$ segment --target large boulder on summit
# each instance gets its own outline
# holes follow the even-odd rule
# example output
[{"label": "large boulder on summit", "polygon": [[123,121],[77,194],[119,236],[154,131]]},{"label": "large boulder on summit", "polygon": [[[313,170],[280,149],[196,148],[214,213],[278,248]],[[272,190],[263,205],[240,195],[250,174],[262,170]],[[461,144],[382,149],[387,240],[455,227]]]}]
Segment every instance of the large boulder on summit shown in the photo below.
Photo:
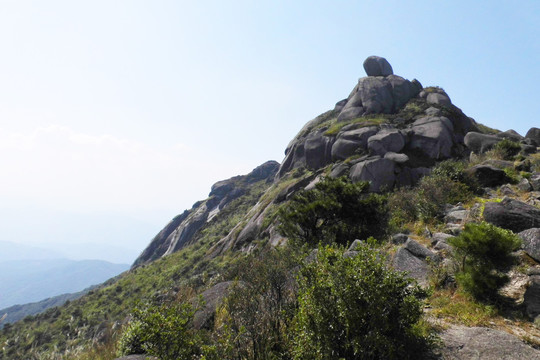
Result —
[{"label": "large boulder on summit", "polygon": [[352,91],[344,105],[341,100],[335,107],[341,111],[338,117],[338,121],[345,121],[369,114],[377,114],[381,113],[388,114],[395,112],[406,104],[410,99],[415,97],[421,91],[422,87],[420,83],[416,80],[410,81],[399,76],[393,75],[392,68],[386,59],[378,57],[369,57],[364,63],[364,67],[368,76],[359,79],[357,84]]},{"label": "large boulder on summit", "polygon": [[494,135],[489,135],[476,132],[468,132],[465,137],[464,140],[465,145],[473,152],[477,154],[481,154],[491,149],[499,142],[503,140],[503,139]]},{"label": "large boulder on summit", "polygon": [[540,209],[534,206],[509,198],[504,198],[500,203],[494,202],[489,202],[485,204],[484,213],[484,219],[488,222],[499,227],[510,230],[514,232],[520,232],[528,229],[540,227]]},{"label": "large boulder on summit", "polygon": [[363,66],[365,71],[368,76],[387,76],[393,74],[393,70],[390,64],[385,58],[377,56],[370,56],[364,61]]}]

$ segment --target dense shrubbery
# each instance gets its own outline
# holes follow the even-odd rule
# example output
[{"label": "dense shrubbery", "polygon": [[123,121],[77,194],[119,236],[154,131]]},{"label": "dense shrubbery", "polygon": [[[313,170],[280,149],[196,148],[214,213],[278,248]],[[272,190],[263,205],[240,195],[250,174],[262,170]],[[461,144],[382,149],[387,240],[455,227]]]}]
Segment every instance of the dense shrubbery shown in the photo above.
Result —
[{"label": "dense shrubbery", "polygon": [[343,249],[320,246],[316,261],[303,268],[299,280],[299,309],[294,321],[293,340],[293,353],[295,359],[396,359],[419,358],[421,348],[427,344],[427,338],[419,331],[417,326],[422,314],[420,298],[421,292],[419,288],[411,285],[410,281],[401,273],[386,268],[380,254],[366,245],[358,248],[358,255],[353,257],[343,257]]},{"label": "dense shrubbery", "polygon": [[444,213],[445,205],[467,200],[476,188],[474,180],[465,174],[465,163],[458,161],[449,160],[440,163],[433,170],[431,174],[422,178],[416,187],[412,188],[404,188],[396,190],[389,198],[389,206],[392,214],[391,219],[391,225],[399,227],[406,223],[419,220],[424,221],[430,221],[441,217]]},{"label": "dense shrubbery", "polygon": [[316,246],[320,243],[325,244],[337,243],[346,245],[356,239],[365,239],[370,236],[381,237],[385,232],[388,218],[387,214],[386,197],[368,192],[369,185],[367,182],[353,183],[346,177],[334,179],[326,176],[313,189],[299,192],[284,206],[280,210],[279,215],[281,223],[280,230],[292,243],[299,245],[307,244],[312,247]]},{"label": "dense shrubbery", "polygon": [[504,139],[496,144],[493,149],[493,153],[504,160],[513,160],[516,155],[521,151],[521,147],[519,143],[512,141],[508,139]]},{"label": "dense shrubbery", "polygon": [[119,355],[139,354],[143,353],[155,356],[163,360],[175,360],[192,359],[201,354],[202,341],[201,334],[191,327],[194,313],[192,305],[188,303],[172,303],[159,305],[149,305],[135,308],[132,313],[133,318],[119,342]]},{"label": "dense shrubbery", "polygon": [[474,223],[466,224],[464,231],[458,236],[447,241],[454,247],[454,256],[458,264],[459,268],[456,278],[461,287],[476,298],[482,300],[494,299],[497,295],[497,290],[507,283],[508,278],[504,271],[515,262],[515,258],[511,253],[520,247],[521,241],[517,236],[510,231],[499,228],[491,224],[483,222],[478,224]]}]

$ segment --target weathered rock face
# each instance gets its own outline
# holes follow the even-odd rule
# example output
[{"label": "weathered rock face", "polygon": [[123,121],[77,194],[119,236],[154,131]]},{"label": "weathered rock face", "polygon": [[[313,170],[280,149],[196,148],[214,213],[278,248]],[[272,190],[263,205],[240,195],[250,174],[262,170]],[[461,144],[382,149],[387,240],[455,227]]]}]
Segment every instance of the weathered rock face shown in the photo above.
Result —
[{"label": "weathered rock face", "polygon": [[494,135],[490,135],[484,134],[477,132],[470,132],[465,135],[464,141],[465,145],[473,152],[477,154],[481,154],[491,149],[499,142],[503,140],[503,139]]},{"label": "weathered rock face", "polygon": [[467,170],[468,174],[476,179],[479,184],[484,187],[492,187],[502,185],[510,182],[510,179],[503,170],[489,165],[477,165]]},{"label": "weathered rock face", "polygon": [[428,116],[415,121],[412,126],[411,140],[408,145],[408,149],[415,150],[422,153],[430,159],[437,160],[444,159],[450,157],[452,148],[454,144],[454,131],[452,122],[447,117],[432,117]]},{"label": "weathered rock face", "polygon": [[194,204],[191,210],[187,210],[182,214],[176,217],[162,230],[157,234],[148,246],[135,261],[133,266],[141,265],[152,261],[168,254],[178,251],[191,242],[193,237],[201,227],[213,218],[233,200],[243,195],[250,184],[263,180],[269,181],[273,180],[280,164],[274,161],[269,161],[256,168],[249,174],[242,176],[237,176],[230,179],[217,182],[212,186],[211,191],[207,200]]},{"label": "weathered rock face", "polygon": [[540,263],[540,228],[532,228],[527,230],[523,231],[518,234],[521,239],[522,239],[523,243],[523,248],[527,254]]},{"label": "weathered rock face", "polygon": [[540,146],[540,129],[535,127],[534,127],[530,129],[529,130],[525,136],[525,138],[533,140],[535,142],[536,146]]},{"label": "weathered rock face", "polygon": [[429,272],[429,268],[427,260],[428,258],[434,261],[438,261],[437,255],[419,243],[409,238],[401,248],[399,248],[393,259],[392,265],[396,270],[407,272],[409,276],[417,280],[420,285],[427,286]]},{"label": "weathered rock face", "polygon": [[[204,306],[194,314],[193,325],[195,329],[211,328],[216,310],[223,300],[230,292],[234,283],[236,282],[230,281],[222,282],[215,285],[201,294]],[[246,286],[241,283],[236,286]],[[197,298],[194,302],[198,302]]]},{"label": "weathered rock face", "polygon": [[540,227],[540,209],[517,200],[509,198],[504,198],[500,203],[492,202],[486,203],[484,211],[484,219],[488,222],[499,227],[514,231],[515,232],[520,232],[528,229]]},{"label": "weathered rock face", "polygon": [[440,358],[447,360],[467,360],[471,359],[494,360],[540,359],[540,351],[526,344],[517,337],[508,333],[488,328],[474,327],[453,326],[439,334],[444,345],[440,350]]}]

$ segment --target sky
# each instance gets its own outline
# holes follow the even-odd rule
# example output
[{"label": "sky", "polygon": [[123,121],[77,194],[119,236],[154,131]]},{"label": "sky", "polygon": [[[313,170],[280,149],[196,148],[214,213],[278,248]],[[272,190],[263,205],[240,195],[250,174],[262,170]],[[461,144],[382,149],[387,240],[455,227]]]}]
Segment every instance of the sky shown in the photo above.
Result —
[{"label": "sky", "polygon": [[282,161],[286,145],[307,121],[327,110],[350,93],[358,78],[365,76],[362,63],[370,54],[386,57],[397,75],[444,88],[456,106],[479,122],[501,130],[513,129],[524,135],[531,126],[540,127],[537,90],[540,79],[540,1],[318,1],[210,1],[119,0],[111,1],[58,1],[0,0],[0,240],[62,249],[72,258],[97,258],[130,262],[171,218],[207,196],[213,183],[248,171],[268,160]]}]

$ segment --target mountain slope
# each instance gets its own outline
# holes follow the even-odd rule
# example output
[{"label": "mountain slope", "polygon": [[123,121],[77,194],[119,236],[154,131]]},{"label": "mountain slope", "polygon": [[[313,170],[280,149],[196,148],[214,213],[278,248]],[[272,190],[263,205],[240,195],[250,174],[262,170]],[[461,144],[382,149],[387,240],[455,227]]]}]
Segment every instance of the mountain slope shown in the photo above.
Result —
[{"label": "mountain slope", "polygon": [[[540,158],[535,154],[540,141],[533,130],[525,137],[509,132],[487,135],[485,129],[451,103],[449,95],[437,87],[422,87],[418,81],[408,81],[392,74],[384,59],[377,58],[366,66],[368,76],[360,79],[347,99],[338,102],[335,108],[308,122],[288,146],[282,164],[267,162],[250,174],[219,182],[213,186],[209,197],[174,219],[154,238],[129,271],[66,305],[14,324],[0,334],[4,347],[0,357],[5,359],[49,357],[80,358],[112,357],[114,347],[131,310],[139,300],[162,304],[171,299],[186,299],[201,294],[214,306],[230,283],[241,278],[243,284],[255,283],[263,274],[252,273],[243,260],[248,253],[265,254],[263,250],[286,243],[278,228],[278,210],[300,191],[312,189],[323,177],[347,176],[352,182],[369,181],[371,190],[393,199],[396,206],[390,209],[394,223],[389,225],[381,249],[394,267],[407,271],[425,286],[436,280],[429,273],[429,259],[449,259],[446,239],[458,233],[467,221],[489,220],[488,214],[494,206],[506,206],[510,201],[501,201],[503,193],[515,199],[527,200],[533,208],[540,202]],[[445,345],[451,356],[464,347],[462,334],[455,331],[454,324],[473,326],[491,326],[516,334],[532,343],[539,344],[540,335],[529,320],[537,314],[539,265],[532,250],[526,250],[513,277],[515,285],[507,290],[517,305],[509,307],[511,315],[470,299],[451,286],[445,287],[444,269],[439,269],[441,277],[430,298],[426,312],[433,323],[449,328]],[[437,173],[447,165],[460,176],[465,172],[478,182],[477,194],[458,180],[430,176],[434,165]],[[515,338],[473,328],[473,332],[485,334],[525,346],[524,353],[536,356],[538,352]],[[447,205],[449,185],[456,186],[464,204]],[[503,160],[498,142],[518,149],[511,161]],[[498,174],[499,183],[487,185],[484,181],[493,179],[492,175],[484,176],[483,166],[492,167],[490,174]],[[205,308],[207,329],[213,332],[212,308]],[[520,205],[531,216],[537,216],[534,209]],[[488,355],[492,350],[487,342],[482,352]],[[497,208],[497,214],[513,212]],[[508,145],[506,137],[518,142]],[[444,163],[447,159],[460,161]],[[352,248],[348,256],[355,256]],[[498,225],[504,228],[506,220]]]}]

